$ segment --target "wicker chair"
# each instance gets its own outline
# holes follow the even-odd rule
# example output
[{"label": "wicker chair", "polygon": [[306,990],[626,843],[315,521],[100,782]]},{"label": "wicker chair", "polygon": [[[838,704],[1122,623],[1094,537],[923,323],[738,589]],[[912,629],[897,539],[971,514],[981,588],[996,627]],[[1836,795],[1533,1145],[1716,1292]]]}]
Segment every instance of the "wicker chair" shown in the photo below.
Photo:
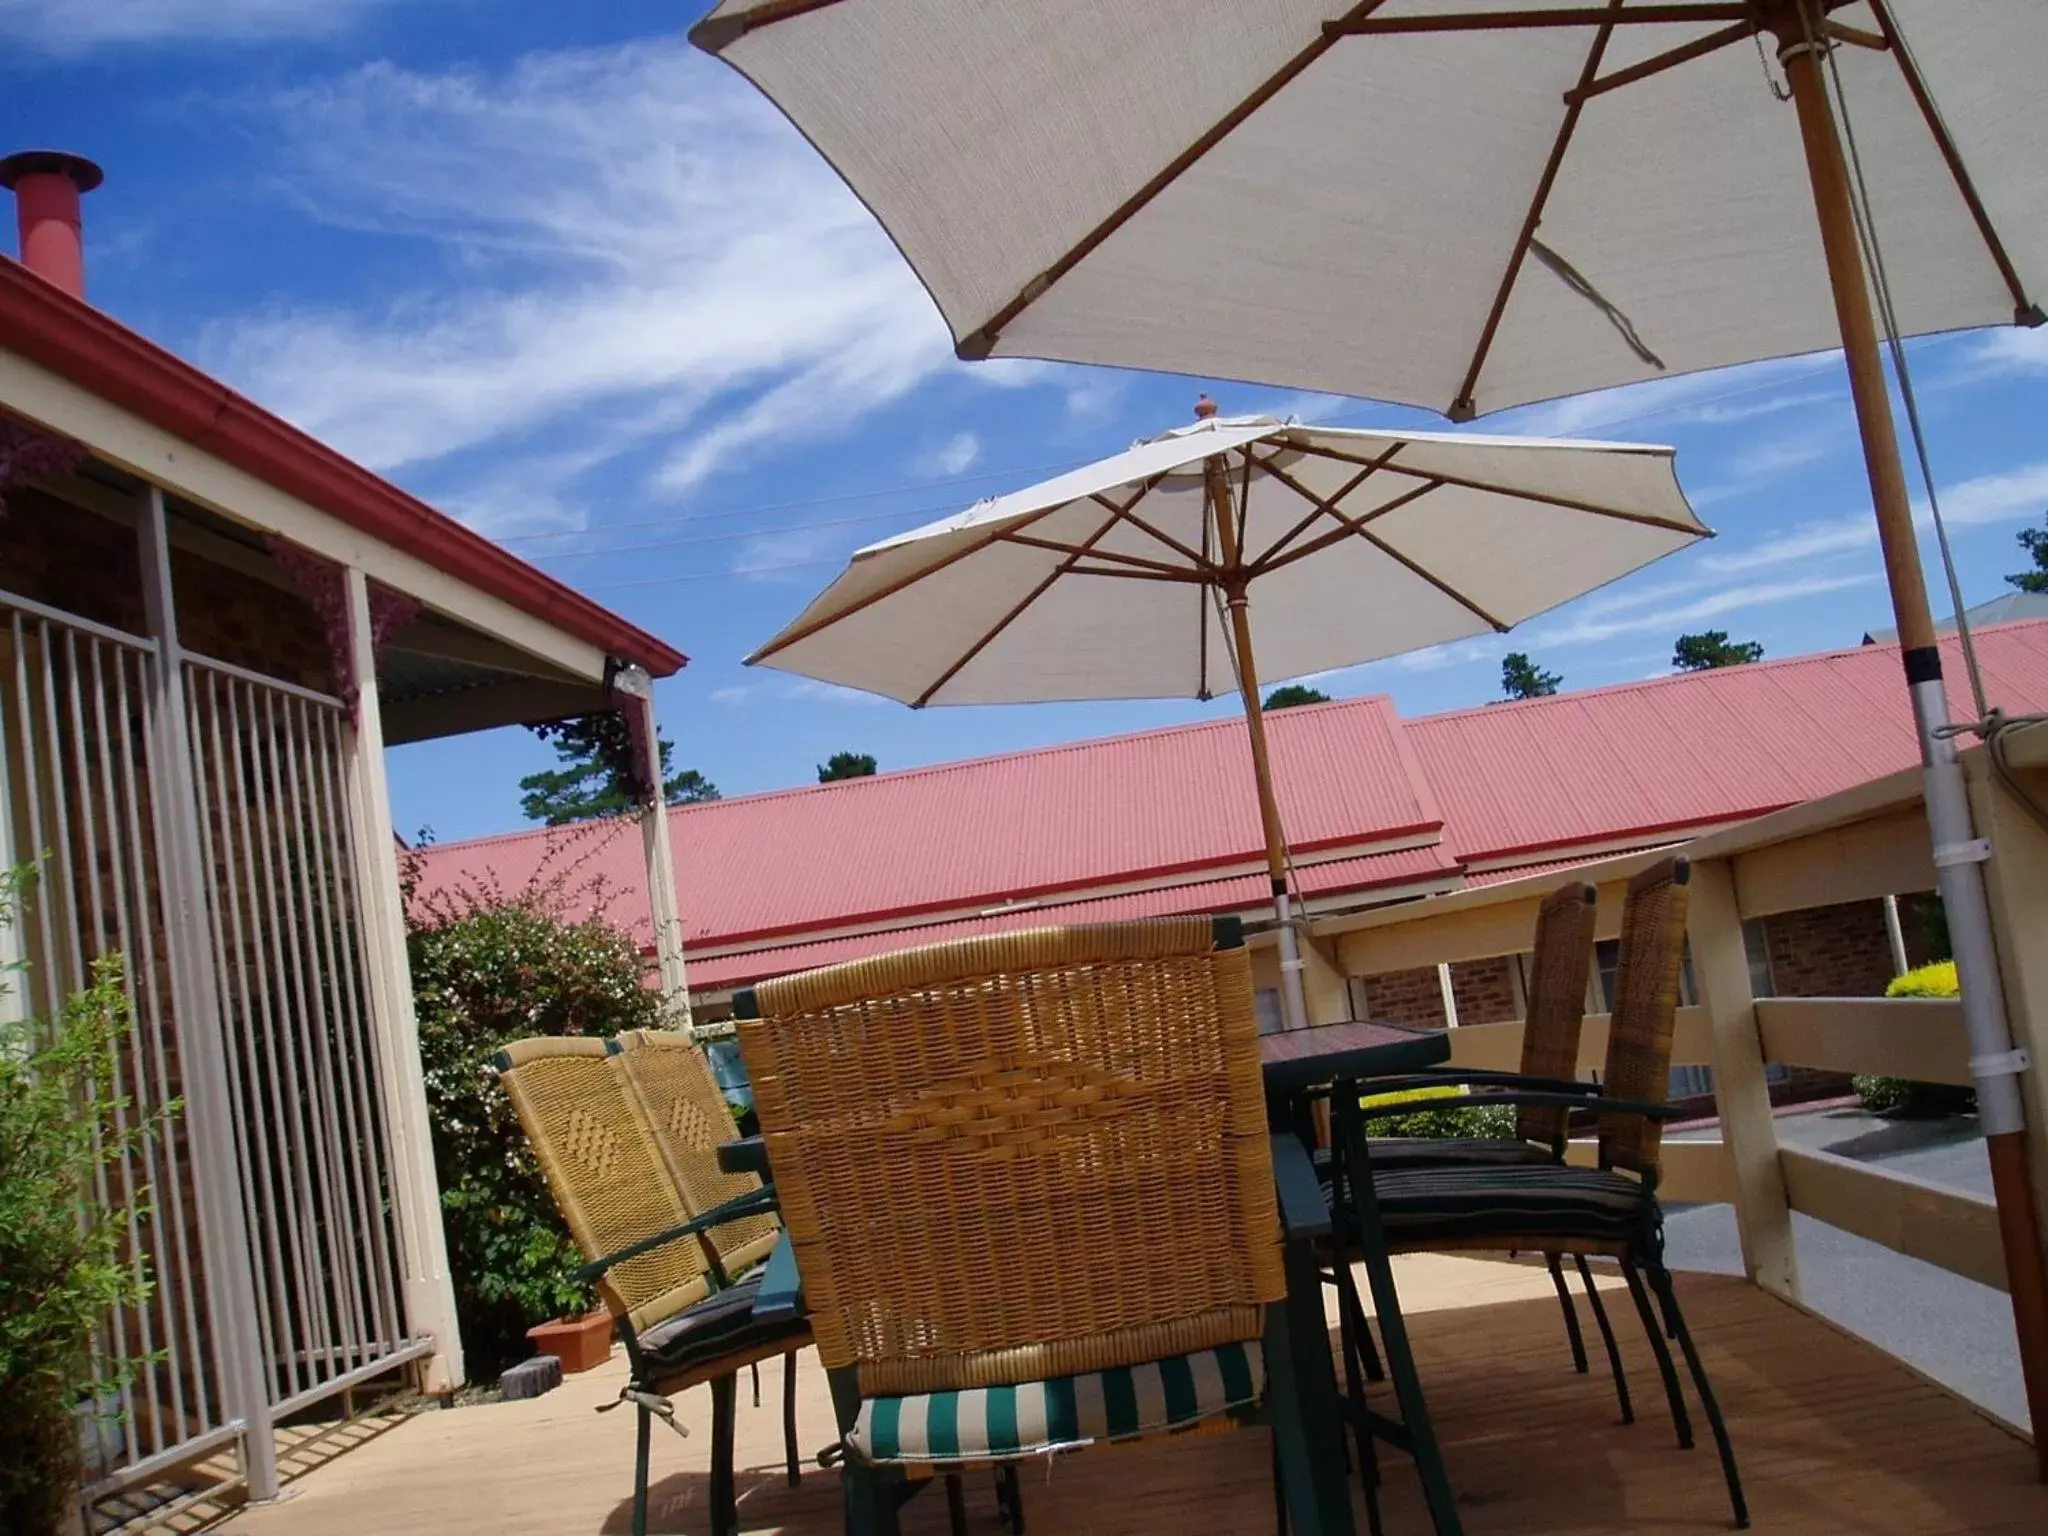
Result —
[{"label": "wicker chair", "polygon": [[1237,923],[1203,918],[1001,934],[915,950],[781,979],[735,997],[738,1032],[843,1439],[847,1530],[893,1533],[899,1504],[927,1475],[1243,1420],[1271,1422],[1283,1495],[1298,1533],[1350,1531],[1342,1440],[1310,1239],[1329,1228],[1304,1149],[1267,1131],[1249,961]]},{"label": "wicker chair", "polygon": [[737,1528],[732,1463],[737,1372],[762,1359],[791,1352],[808,1341],[808,1325],[800,1318],[765,1323],[753,1314],[757,1279],[728,1285],[714,1234],[730,1223],[745,1231],[773,1209],[773,1191],[758,1188],[709,1211],[693,1211],[667,1171],[654,1128],[628,1084],[622,1055],[600,1038],[573,1037],[520,1040],[499,1053],[494,1062],[562,1215],[628,1351],[631,1378],[619,1397],[638,1412],[632,1531],[646,1536],[651,1423],[658,1415],[676,1428],[670,1396],[702,1382],[711,1385],[713,1409],[711,1508],[713,1536],[727,1536]]},{"label": "wicker chair", "polygon": [[[667,1031],[636,1030],[615,1038],[619,1063],[653,1133],[657,1147],[690,1215],[695,1218],[759,1191],[764,1185],[756,1174],[723,1172],[718,1163],[718,1148],[734,1137],[734,1120],[702,1049],[685,1035]],[[780,1216],[771,1211],[723,1223],[701,1234],[715,1282],[724,1287],[767,1259],[783,1236]],[[800,1483],[800,1457],[797,1443],[795,1346],[785,1354],[783,1415],[787,1476],[790,1487]]]},{"label": "wicker chair", "polygon": [[[1589,882],[1571,881],[1552,892],[1539,906],[1535,928],[1519,1072],[1480,1079],[1503,1086],[1542,1080],[1562,1086],[1578,1078],[1579,1046],[1594,946],[1597,891]],[[1568,1138],[1568,1109],[1558,1104],[1524,1104],[1517,1107],[1515,1136],[1494,1138],[1372,1137],[1368,1147],[1375,1170],[1437,1166],[1475,1167],[1562,1163]],[[1360,1372],[1373,1381],[1383,1376],[1347,1269],[1340,1267],[1335,1275],[1345,1318],[1347,1376],[1355,1399]],[[1633,1408],[1610,1321],[1584,1256],[1573,1256],[1607,1355],[1624,1422],[1633,1422]],[[1544,1255],[1560,1303],[1574,1370],[1584,1375],[1589,1369],[1581,1328],[1558,1252]],[[1328,1152],[1317,1156],[1326,1168]]]},{"label": "wicker chair", "polygon": [[[1689,1417],[1665,1333],[1678,1341],[1716,1443],[1737,1526],[1747,1526],[1747,1509],[1726,1427],[1662,1259],[1662,1216],[1656,1196],[1662,1123],[1675,1114],[1667,1102],[1671,1050],[1683,959],[1689,864],[1675,857],[1642,872],[1630,882],[1623,914],[1609,1044],[1601,1090],[1590,1094],[1574,1084],[1470,1074],[1483,1088],[1474,1098],[1565,1113],[1579,1107],[1598,1113],[1599,1167],[1582,1169],[1557,1163],[1378,1168],[1355,1106],[1339,1105],[1339,1187],[1348,1191],[1354,1183],[1343,1170],[1358,1168],[1356,1214],[1376,1297],[1393,1289],[1388,1256],[1417,1251],[1537,1251],[1618,1259],[1658,1363],[1682,1447],[1693,1444]],[[1664,1316],[1661,1328],[1650,1298],[1652,1291]]]}]

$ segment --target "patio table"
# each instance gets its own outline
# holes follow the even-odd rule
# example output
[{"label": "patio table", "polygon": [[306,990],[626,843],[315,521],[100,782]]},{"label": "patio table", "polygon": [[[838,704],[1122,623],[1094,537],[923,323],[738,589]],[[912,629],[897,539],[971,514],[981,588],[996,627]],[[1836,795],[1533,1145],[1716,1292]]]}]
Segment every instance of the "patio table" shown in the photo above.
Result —
[{"label": "patio table", "polygon": [[1446,1062],[1452,1052],[1449,1031],[1367,1020],[1346,1020],[1264,1035],[1260,1040],[1263,1076],[1269,1101],[1292,1096],[1339,1081],[1356,1081],[1423,1070]]}]

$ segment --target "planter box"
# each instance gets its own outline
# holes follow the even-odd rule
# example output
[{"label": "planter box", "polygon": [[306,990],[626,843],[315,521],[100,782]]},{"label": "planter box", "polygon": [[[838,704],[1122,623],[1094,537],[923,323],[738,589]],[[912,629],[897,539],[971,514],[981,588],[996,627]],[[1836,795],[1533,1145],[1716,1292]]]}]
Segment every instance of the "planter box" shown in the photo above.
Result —
[{"label": "planter box", "polygon": [[586,1371],[604,1363],[609,1357],[611,1347],[612,1319],[607,1311],[599,1310],[577,1319],[558,1319],[529,1329],[526,1334],[539,1352],[553,1356],[560,1360],[565,1374]]}]

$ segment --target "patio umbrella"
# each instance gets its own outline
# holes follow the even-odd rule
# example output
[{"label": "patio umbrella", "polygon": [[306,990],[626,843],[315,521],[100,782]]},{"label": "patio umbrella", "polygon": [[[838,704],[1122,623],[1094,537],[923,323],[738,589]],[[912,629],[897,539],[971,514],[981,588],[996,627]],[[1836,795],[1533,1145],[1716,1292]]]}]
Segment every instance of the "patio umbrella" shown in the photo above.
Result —
[{"label": "patio umbrella", "polygon": [[1198,421],[1117,455],[866,548],[791,624],[747,660],[923,706],[1241,693],[1282,952],[1283,997],[1289,1027],[1307,1022],[1280,820],[1262,717],[1259,662],[1275,679],[1325,671],[1507,628],[1709,535],[1678,488],[1670,448],[1309,427],[1268,417],[1221,419],[1205,397]]},{"label": "patio umbrella", "polygon": [[1028,356],[1239,377],[1422,404],[1461,420],[1516,404],[1668,374],[1843,346],[1927,775],[1925,795],[1997,1200],[2031,1411],[2048,1420],[2048,1288],[2025,1148],[2023,1104],[1965,781],[1957,757],[1879,348],[1879,321],[1893,337],[2000,323],[2039,325],[2048,270],[2048,181],[2038,163],[2048,132],[2048,7],[2037,0],[1581,0],[1008,0],[723,0],[691,35],[763,88],[849,181],[925,281],[965,357]]}]

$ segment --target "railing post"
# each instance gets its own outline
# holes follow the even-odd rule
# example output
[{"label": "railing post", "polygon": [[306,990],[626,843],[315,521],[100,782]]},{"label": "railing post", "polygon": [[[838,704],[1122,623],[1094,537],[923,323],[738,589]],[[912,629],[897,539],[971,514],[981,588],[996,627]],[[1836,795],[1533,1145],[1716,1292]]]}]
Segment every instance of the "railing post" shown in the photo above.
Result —
[{"label": "railing post", "polygon": [[1693,865],[1688,932],[1694,981],[1711,1028],[1711,1061],[1721,1133],[1734,1171],[1738,1227],[1745,1270],[1755,1284],[1796,1300],[1799,1287],[1789,1204],[1779,1159],[1773,1117],[1732,870],[1726,860],[1706,860]]},{"label": "railing post", "polygon": [[172,1015],[176,1022],[184,1128],[190,1147],[208,1317],[228,1409],[242,1421],[241,1462],[249,1498],[260,1501],[277,1498],[278,1481],[268,1375],[258,1328],[251,1249],[244,1204],[215,959],[220,939],[213,926],[207,895],[207,872],[199,830],[200,811],[185,697],[185,659],[178,635],[163,493],[152,485],[137,497],[138,544],[146,627],[157,643],[148,768],[168,952]]},{"label": "railing post", "polygon": [[378,1071],[390,1152],[389,1177],[399,1244],[407,1327],[415,1334],[431,1334],[437,1349],[426,1365],[425,1391],[449,1391],[464,1380],[464,1363],[431,1140],[386,773],[367,578],[353,565],[344,572],[350,670],[356,686],[346,757],[356,887],[362,906],[365,958],[378,1045]]},{"label": "railing post", "polygon": [[648,760],[645,771],[650,791],[640,811],[647,884],[661,990],[662,1023],[667,1027],[687,1031],[693,1023],[686,973],[682,923],[675,880],[667,808],[662,792],[659,744],[651,678],[637,666],[621,669],[613,683],[623,708],[638,712],[641,737]]},{"label": "railing post", "polygon": [[[2030,1063],[2017,1077],[2024,1105],[2024,1135],[2039,1230],[2048,1231],[2048,829],[2028,814],[2011,789],[1999,782],[1981,748],[1964,756],[1976,828],[1990,841],[1990,858],[1982,865],[2014,1048]],[[2039,1286],[2040,1269],[2025,1274],[2008,1249],[2007,1271],[2021,1343],[2021,1364],[2040,1452],[2044,1479],[2048,1479],[2048,1438],[2043,1437],[2044,1408],[2048,1408],[2048,1354],[2038,1328],[2048,1303]],[[2048,769],[2013,768],[2014,779],[2038,805],[2048,804]],[[2048,733],[2048,727],[2033,726],[2027,734]],[[2019,1241],[2012,1232],[2002,1234],[2008,1245]]]}]

